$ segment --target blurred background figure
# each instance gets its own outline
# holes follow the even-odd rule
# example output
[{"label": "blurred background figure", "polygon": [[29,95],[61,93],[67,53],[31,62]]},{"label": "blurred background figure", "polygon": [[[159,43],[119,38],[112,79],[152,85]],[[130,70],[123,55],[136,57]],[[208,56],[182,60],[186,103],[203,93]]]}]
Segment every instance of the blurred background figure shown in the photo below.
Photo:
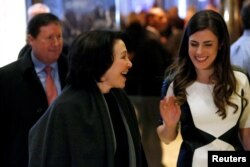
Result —
[{"label": "blurred background figure", "polygon": [[186,15],[184,19],[184,22],[185,26],[186,26],[190,19],[197,11],[196,7],[194,5],[190,5],[187,9]]},{"label": "blurred background figure", "polygon": [[[28,133],[31,127],[43,114],[51,102],[47,98],[51,92],[46,91],[48,87],[47,78],[51,79],[51,75],[55,85],[57,94],[59,95],[65,84],[65,80],[67,69],[67,61],[62,52],[63,44],[61,23],[58,17],[50,13],[42,13],[35,16],[29,21],[27,29],[27,41],[30,47],[23,54],[22,58],[0,68],[0,115],[1,113],[0,123],[4,122],[4,126],[0,126],[0,130],[4,135],[2,138],[0,147],[4,155],[0,157],[1,166],[8,167],[28,167]],[[48,74],[45,67],[49,67],[52,69]]]},{"label": "blurred background figure", "polygon": [[[142,136],[142,141],[145,151],[148,162],[149,167],[162,167],[162,151],[159,138],[156,133],[156,128],[158,124],[158,119],[159,111],[158,106],[160,98],[160,92],[164,74],[165,68],[171,64],[171,57],[167,51],[166,48],[160,40],[161,36],[160,32],[165,29],[165,21],[160,21],[165,19],[165,14],[163,10],[158,8],[154,8],[150,14],[146,14],[147,19],[146,26],[142,25],[142,23],[135,13],[130,15],[130,21],[127,25],[126,29],[130,42],[131,45],[129,49],[130,56],[132,60],[133,66],[129,72],[127,76],[127,80],[125,89],[130,98],[134,104],[136,109],[140,128]],[[159,17],[155,15],[159,13]]]},{"label": "blurred background figure", "polygon": [[[80,23],[77,19],[77,16],[74,10],[67,10],[62,20],[63,28],[63,32],[64,44],[68,46],[69,46],[75,37],[79,35],[82,31],[83,27],[80,27],[79,24]],[[87,24],[88,26],[88,22],[86,22],[90,19],[86,19],[84,22],[86,27]]]},{"label": "blurred background figure", "polygon": [[216,12],[219,12],[218,8],[214,5],[214,4],[210,3],[206,5],[205,9],[208,10],[212,10]]},{"label": "blurred background figure", "polygon": [[231,46],[231,63],[235,65],[239,66],[244,69],[247,70],[249,76],[250,72],[250,2],[247,2],[243,7],[241,11],[241,18],[243,26],[243,33],[238,39],[238,40],[234,42]]},{"label": "blurred background figure", "polygon": [[179,46],[181,41],[184,27],[185,22],[184,19],[180,18],[178,14],[178,8],[174,6],[167,11],[169,19],[169,25],[167,31],[166,29],[166,34],[167,42],[166,40],[165,46],[167,49],[172,58],[173,61],[177,56],[179,50]]},{"label": "blurred background figure", "polygon": [[162,34],[166,29],[168,25],[168,19],[165,12],[162,8],[158,7],[153,7],[147,12],[146,17],[146,27],[147,31],[151,33],[152,38],[158,39],[163,43],[167,42],[166,41],[165,37]]},{"label": "blurred background figure", "polygon": [[50,8],[46,5],[42,3],[36,3],[32,5],[28,8],[27,14],[28,20],[28,21],[36,15],[42,13],[50,13]]}]

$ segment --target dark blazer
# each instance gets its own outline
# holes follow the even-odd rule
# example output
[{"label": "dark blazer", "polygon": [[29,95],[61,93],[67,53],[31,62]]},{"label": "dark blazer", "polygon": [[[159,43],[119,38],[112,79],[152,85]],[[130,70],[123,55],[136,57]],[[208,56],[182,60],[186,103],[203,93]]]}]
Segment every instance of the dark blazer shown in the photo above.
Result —
[{"label": "dark blazer", "polygon": [[[47,109],[48,105],[45,92],[39,79],[34,69],[34,66],[31,59],[31,49],[29,49],[22,58],[10,64],[0,68],[0,111],[1,119],[0,117],[1,127],[2,141],[0,146],[1,150],[0,163],[5,167],[24,167],[28,166],[28,131],[32,126],[44,112]],[[62,88],[66,83],[64,82],[67,70],[67,60],[62,56],[58,59],[59,75]]]},{"label": "dark blazer", "polygon": [[[29,150],[30,156],[29,167],[114,167],[115,141],[111,120],[109,116],[109,112],[103,96],[97,86],[91,87],[91,86],[86,89],[75,89],[67,85],[59,98],[52,104],[47,111],[31,129],[29,137]],[[119,89],[113,89],[111,92],[117,102],[119,107],[124,114],[129,127],[134,144],[137,163],[136,167],[147,167],[147,164],[141,142],[140,134],[134,109],[132,105],[123,91]]]}]

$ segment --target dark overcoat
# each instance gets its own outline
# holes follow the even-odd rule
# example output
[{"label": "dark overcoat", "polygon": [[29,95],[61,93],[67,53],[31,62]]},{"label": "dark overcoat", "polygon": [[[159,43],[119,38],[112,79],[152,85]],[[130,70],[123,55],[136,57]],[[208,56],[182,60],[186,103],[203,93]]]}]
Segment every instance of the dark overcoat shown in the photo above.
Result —
[{"label": "dark overcoat", "polygon": [[[50,107],[47,111],[33,127],[30,131],[29,140],[29,150],[30,156],[29,167],[101,167],[114,167],[115,143],[115,137],[113,127],[108,108],[103,96],[96,84],[87,88],[75,89],[71,86],[67,86],[62,93]],[[133,107],[123,90],[117,89],[112,89],[111,92],[115,99],[121,111],[125,117],[130,130],[134,145],[137,162],[136,161],[137,167],[146,167],[147,165],[143,149],[141,144],[141,140],[135,112]]]},{"label": "dark overcoat", "polygon": [[[31,49],[29,49],[22,58],[10,64],[5,66],[0,69],[0,105],[1,139],[0,146],[1,150],[0,163],[5,167],[28,167],[28,134],[29,130],[40,117],[44,113],[48,106],[46,95],[41,83],[35,71],[34,66],[31,59]],[[58,61],[59,73],[60,81],[63,88],[65,84],[65,78],[67,70],[67,62],[65,57],[61,56]]]}]

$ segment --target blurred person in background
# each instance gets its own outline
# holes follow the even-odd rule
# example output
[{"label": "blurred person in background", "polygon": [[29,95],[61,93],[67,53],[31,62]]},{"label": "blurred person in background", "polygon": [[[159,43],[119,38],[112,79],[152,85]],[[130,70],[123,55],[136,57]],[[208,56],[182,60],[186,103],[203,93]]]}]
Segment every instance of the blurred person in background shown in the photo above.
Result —
[{"label": "blurred person in background", "polygon": [[192,5],[188,7],[187,10],[186,15],[184,19],[184,26],[186,26],[193,15],[197,12],[197,8],[194,6]]},{"label": "blurred person in background", "polygon": [[126,32],[128,35],[130,42],[129,42],[131,46],[129,52],[131,60],[133,64],[133,68],[128,72],[126,85],[125,90],[129,96],[133,103],[136,109],[140,128],[142,136],[142,141],[148,161],[148,165],[151,167],[159,167],[163,166],[162,161],[162,153],[161,144],[159,138],[156,133],[156,128],[158,124],[158,103],[160,99],[160,93],[163,80],[164,74],[165,69],[171,64],[171,57],[167,51],[165,47],[158,38],[152,37],[152,35],[145,26],[143,26],[139,20],[140,19],[136,19],[133,13],[133,18],[126,28]]},{"label": "blurred person in background", "polygon": [[[30,47],[24,54],[22,58],[1,68],[0,69],[0,95],[1,129],[0,129],[3,134],[0,146],[3,154],[0,158],[1,165],[5,167],[28,167],[28,134],[29,130],[33,125],[43,114],[51,102],[47,99],[50,93],[45,91],[47,89],[46,82],[47,76],[51,76],[54,83],[56,94],[59,95],[65,84],[65,78],[67,70],[67,60],[62,54],[63,43],[61,22],[55,15],[48,13],[44,13],[35,15],[29,22],[27,28],[27,41]],[[53,70],[48,73],[43,69],[48,66]]]},{"label": "blurred person in background", "polygon": [[28,21],[36,15],[42,13],[50,13],[50,9],[46,4],[40,3],[36,3],[34,4],[29,7],[28,8],[27,13]]},{"label": "blurred person in background", "polygon": [[163,35],[161,34],[167,29],[169,22],[168,18],[165,12],[162,8],[158,7],[154,7],[150,8],[145,17],[146,20],[145,25],[148,32],[152,39],[153,38],[157,40],[161,40],[159,41],[163,44],[166,43],[166,37]]},{"label": "blurred person in background", "polygon": [[169,26],[170,28],[170,32],[166,38],[167,38],[167,40],[165,44],[165,46],[167,49],[172,58],[172,61],[174,61],[178,55],[179,48],[182,38],[184,26],[184,20],[179,18],[180,17],[171,17],[170,19],[171,21]]},{"label": "blurred person in background", "polygon": [[248,72],[248,76],[250,73],[250,2],[245,3],[247,4],[243,4],[243,7],[241,11],[241,19],[243,24],[243,28],[244,30],[242,36],[240,36],[238,40],[234,42],[231,46],[231,63],[234,65],[236,65],[242,68]]}]

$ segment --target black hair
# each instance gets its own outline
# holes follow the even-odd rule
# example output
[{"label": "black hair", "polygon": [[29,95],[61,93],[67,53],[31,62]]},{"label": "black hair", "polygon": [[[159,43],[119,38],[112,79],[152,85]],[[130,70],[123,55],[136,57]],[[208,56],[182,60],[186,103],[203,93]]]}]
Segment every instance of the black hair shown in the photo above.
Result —
[{"label": "black hair", "polygon": [[49,24],[54,23],[60,25],[61,25],[61,23],[58,17],[50,13],[40,13],[42,14],[38,14],[33,17],[29,22],[27,28],[27,34],[29,34],[33,37],[36,38],[40,32],[40,28],[43,26],[47,26]]},{"label": "black hair", "polygon": [[125,43],[125,34],[121,32],[96,30],[95,31],[91,31],[83,33],[76,37],[69,49],[69,69],[68,74],[66,79],[67,83],[79,88],[85,85],[88,85],[94,81],[100,81],[101,76],[105,73],[112,64],[114,59],[113,58],[113,47],[116,40],[119,39],[123,40]]},{"label": "black hair", "polygon": [[250,2],[249,2],[245,4],[244,4],[241,11],[241,17],[243,25],[243,28],[246,29],[250,29]]}]

